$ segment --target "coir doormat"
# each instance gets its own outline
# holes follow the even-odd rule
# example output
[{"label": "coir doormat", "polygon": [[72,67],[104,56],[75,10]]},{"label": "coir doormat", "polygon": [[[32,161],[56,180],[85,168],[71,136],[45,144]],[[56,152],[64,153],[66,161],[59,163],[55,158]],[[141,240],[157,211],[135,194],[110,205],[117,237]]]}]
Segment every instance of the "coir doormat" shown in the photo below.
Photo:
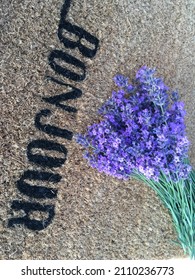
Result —
[{"label": "coir doormat", "polygon": [[0,258],[5,259],[165,259],[183,257],[182,250],[172,242],[176,237],[168,211],[162,205],[154,192],[145,185],[133,180],[124,182],[99,173],[90,167],[82,156],[82,149],[72,140],[74,133],[84,132],[87,126],[95,122],[97,109],[109,98],[113,87],[112,77],[118,73],[132,77],[140,66],[156,67],[159,75],[165,77],[166,84],[180,92],[181,98],[185,103],[187,114],[186,121],[188,136],[191,142],[190,159],[194,165],[194,108],[195,104],[193,92],[194,86],[194,51],[192,45],[194,34],[193,1],[166,1],[150,0],[146,1],[114,0],[99,1],[53,0],[42,1],[34,0],[3,0],[1,15],[1,58],[2,66],[1,121],[1,161]]}]

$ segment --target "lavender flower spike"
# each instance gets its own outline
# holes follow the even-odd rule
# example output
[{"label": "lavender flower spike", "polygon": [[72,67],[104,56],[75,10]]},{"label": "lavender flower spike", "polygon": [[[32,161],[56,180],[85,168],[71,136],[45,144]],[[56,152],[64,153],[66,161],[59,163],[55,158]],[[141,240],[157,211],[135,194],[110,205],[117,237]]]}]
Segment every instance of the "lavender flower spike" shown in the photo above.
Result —
[{"label": "lavender flower spike", "polygon": [[[172,180],[177,181],[178,177],[183,179],[187,178],[190,171],[190,166],[184,162],[188,156],[189,144],[186,140],[186,134],[184,120],[185,113],[183,103],[176,101],[170,101],[168,95],[168,88],[161,79],[154,76],[155,70],[144,66],[137,72],[136,76],[137,80],[135,85],[128,85],[128,78],[122,75],[118,75],[113,79],[120,89],[116,92],[113,92],[112,97],[104,104],[99,112],[104,117],[100,122],[89,127],[85,135],[78,135],[77,142],[89,149],[86,157],[91,165],[100,171],[118,178],[128,179],[136,169],[150,179],[158,180],[161,172],[168,174]],[[172,94],[176,99],[176,93]]]}]

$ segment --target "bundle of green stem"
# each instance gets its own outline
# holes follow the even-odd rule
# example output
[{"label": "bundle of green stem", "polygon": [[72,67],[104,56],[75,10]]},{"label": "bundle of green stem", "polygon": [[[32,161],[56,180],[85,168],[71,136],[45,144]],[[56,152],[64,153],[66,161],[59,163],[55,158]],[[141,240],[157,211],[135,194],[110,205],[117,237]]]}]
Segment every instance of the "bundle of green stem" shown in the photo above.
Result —
[{"label": "bundle of green stem", "polygon": [[164,204],[169,210],[173,220],[178,236],[178,243],[181,244],[186,254],[189,254],[192,259],[195,259],[195,194],[194,190],[195,186],[195,172],[191,171],[191,167],[188,161],[189,142],[187,138],[184,120],[185,112],[183,102],[179,102],[179,95],[174,90],[169,98],[169,89],[164,83],[162,79],[154,77],[155,69],[151,69],[146,66],[142,66],[137,72],[135,82],[130,85],[128,77],[121,75],[115,75],[114,80],[116,85],[119,89],[117,92],[113,91],[111,98],[106,101],[100,109],[99,112],[102,117],[101,121],[88,127],[87,132],[83,135],[78,134],[75,140],[85,148],[85,157],[93,168],[97,168],[100,172],[104,172],[119,179],[128,179],[133,176],[147,183],[157,193]]},{"label": "bundle of green stem", "polygon": [[183,249],[185,254],[189,256],[190,258],[195,260],[195,172],[193,169],[189,175],[188,179],[184,180],[179,180],[176,182],[174,182],[168,177],[165,174],[161,173],[160,180],[157,182],[153,180],[146,178],[143,174],[139,173],[135,173],[134,177],[144,182],[152,188],[158,195],[166,208],[168,208],[174,224],[178,239],[177,241],[173,241],[179,244]]}]

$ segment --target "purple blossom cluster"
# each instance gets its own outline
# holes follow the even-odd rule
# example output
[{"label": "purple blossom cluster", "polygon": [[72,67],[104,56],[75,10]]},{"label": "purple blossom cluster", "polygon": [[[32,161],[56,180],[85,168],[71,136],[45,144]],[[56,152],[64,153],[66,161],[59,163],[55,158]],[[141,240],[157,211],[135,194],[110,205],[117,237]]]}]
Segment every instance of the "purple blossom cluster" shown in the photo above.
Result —
[{"label": "purple blossom cluster", "polygon": [[118,87],[118,91],[113,91],[110,99],[106,101],[99,110],[102,120],[98,123],[89,126],[85,135],[77,134],[75,140],[85,148],[84,156],[92,167],[120,179],[127,179],[136,172],[143,173],[148,179],[159,180],[161,173],[165,174],[175,181],[187,178],[191,168],[185,161],[188,156],[189,142],[186,136],[184,120],[185,112],[183,102],[179,101],[177,92],[171,92],[171,98],[169,98],[169,89],[164,83],[162,79],[155,77],[155,69],[151,69],[145,66],[138,70],[134,84],[129,84],[128,78],[122,75],[117,75],[114,79],[115,83]]}]

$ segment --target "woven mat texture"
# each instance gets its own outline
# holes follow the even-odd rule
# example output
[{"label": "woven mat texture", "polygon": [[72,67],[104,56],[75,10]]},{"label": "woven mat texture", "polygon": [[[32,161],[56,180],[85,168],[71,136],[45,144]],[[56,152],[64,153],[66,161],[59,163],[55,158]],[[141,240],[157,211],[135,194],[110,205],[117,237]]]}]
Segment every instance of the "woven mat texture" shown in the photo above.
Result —
[{"label": "woven mat texture", "polygon": [[[176,236],[169,214],[153,191],[143,184],[135,180],[123,181],[99,173],[90,167],[82,156],[83,149],[72,140],[59,135],[47,134],[48,125],[68,130],[73,133],[84,132],[87,126],[97,121],[97,109],[109,98],[114,87],[112,79],[117,72],[133,78],[137,69],[143,65],[157,68],[158,75],[163,77],[168,86],[179,91],[181,98],[186,104],[186,122],[188,137],[191,142],[190,151],[190,158],[193,165],[195,164],[195,113],[194,76],[195,78],[194,17],[195,4],[192,0],[163,1],[153,0],[142,1],[134,0],[77,0],[1,0],[1,35],[0,39],[1,75],[2,89],[0,101],[1,105],[0,152],[0,259],[167,259],[184,257],[181,249],[172,242]],[[62,6],[67,8],[66,21],[82,29],[89,36],[80,41],[92,51],[99,40],[98,48],[95,56],[89,58],[76,48],[65,47],[58,37],[58,31]],[[64,60],[55,57],[55,63],[83,77],[85,67],[86,76],[79,81],[74,81],[53,70],[48,58],[56,49],[82,62],[80,66]],[[48,218],[47,213],[41,210],[28,213],[26,224],[17,222],[25,218],[24,202],[27,208],[33,205],[49,205],[55,212],[49,225],[39,231],[35,224],[33,229],[28,228],[28,221],[34,219],[45,222]],[[77,112],[69,112],[42,99],[58,95],[72,91],[73,86],[83,92],[79,98],[66,100],[63,104],[76,108]],[[17,184],[28,170],[32,173],[50,172],[62,177],[58,182],[54,182],[55,176],[45,181],[26,177],[26,188],[23,193]],[[55,158],[65,158],[64,147],[67,151],[66,161],[58,167],[46,167],[35,163],[36,154],[43,159],[45,155]],[[33,197],[33,191],[28,192],[34,184],[54,190],[52,198]],[[40,141],[53,141],[56,146],[52,151],[39,148]],[[35,124],[35,119],[42,110],[46,110],[40,121],[47,128],[40,130]],[[80,36],[64,30],[61,35],[75,42]],[[68,87],[48,79],[47,75],[70,85]],[[38,145],[30,150],[31,158],[27,156],[27,147],[33,143]]]}]

